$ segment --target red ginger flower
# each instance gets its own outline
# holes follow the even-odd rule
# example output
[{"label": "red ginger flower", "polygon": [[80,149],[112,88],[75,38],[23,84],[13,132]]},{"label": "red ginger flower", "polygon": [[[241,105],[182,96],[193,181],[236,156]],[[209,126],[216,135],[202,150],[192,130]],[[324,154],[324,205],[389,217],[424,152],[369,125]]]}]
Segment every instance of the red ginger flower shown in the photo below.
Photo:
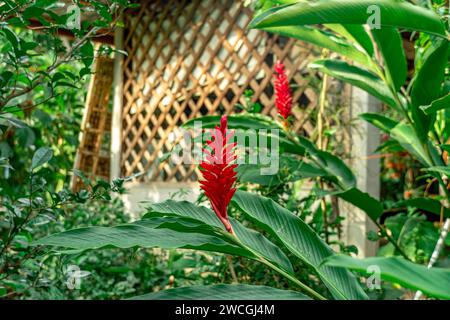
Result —
[{"label": "red ginger flower", "polygon": [[228,217],[227,208],[236,190],[233,186],[236,180],[236,173],[234,169],[237,167],[237,164],[231,164],[236,158],[234,151],[235,143],[229,143],[229,142],[235,131],[227,132],[227,115],[221,117],[220,127],[216,126],[211,132],[212,138],[207,143],[212,150],[202,149],[206,154],[206,161],[202,161],[200,166],[204,180],[200,181],[200,185],[209,199],[213,210],[225,227],[227,231],[233,234],[233,230]]},{"label": "red ginger flower", "polygon": [[285,119],[286,119],[291,115],[292,105],[293,100],[291,91],[289,86],[289,82],[287,78],[284,65],[281,61],[277,61],[274,67],[275,73],[275,83],[274,81],[275,89],[275,96],[276,94],[275,103],[277,108],[280,115]]}]

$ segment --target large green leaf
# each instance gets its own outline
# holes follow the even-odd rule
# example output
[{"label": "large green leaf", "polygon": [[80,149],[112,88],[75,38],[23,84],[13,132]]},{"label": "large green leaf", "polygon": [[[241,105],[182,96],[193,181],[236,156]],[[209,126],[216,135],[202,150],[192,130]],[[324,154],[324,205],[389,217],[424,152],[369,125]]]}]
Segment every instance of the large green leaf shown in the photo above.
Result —
[{"label": "large green leaf", "polygon": [[434,172],[438,173],[443,174],[450,178],[450,166],[436,166],[425,169],[425,170],[430,172]]},{"label": "large green leaf", "polygon": [[417,136],[413,128],[408,124],[403,123],[399,123],[391,132],[391,137],[400,143],[401,146],[413,155],[424,165],[428,166],[432,164],[432,163],[428,155],[421,142]]},{"label": "large green leaf", "polygon": [[310,300],[310,298],[299,292],[288,290],[282,290],[265,286],[239,284],[231,285],[220,284],[218,285],[196,286],[183,287],[170,289],[142,295],[130,298],[134,300],[240,300],[244,299],[249,300]]},{"label": "large green leaf", "polygon": [[394,27],[384,27],[380,29],[372,29],[372,34],[377,44],[379,50],[383,59],[385,72],[389,81],[394,86],[396,93],[406,81],[407,75],[407,63],[403,47],[403,42],[399,32]]},{"label": "large green leaf", "polygon": [[441,214],[441,210],[443,210],[444,217],[449,218],[450,218],[450,209],[443,207],[440,201],[434,199],[428,198],[413,198],[415,199],[410,199],[402,201],[397,202],[394,206],[395,208],[402,207],[412,207],[416,208],[439,215]]},{"label": "large green leaf", "polygon": [[361,25],[366,24],[370,15],[366,12],[370,6],[375,5],[380,9],[380,22],[381,26],[394,27],[422,31],[441,36],[445,36],[446,32],[444,24],[434,12],[411,4],[405,1],[379,0],[375,2],[371,0],[321,0],[313,1],[301,0],[296,3],[272,8],[256,16],[251,23],[249,27],[257,28],[275,27],[297,25],[326,24],[354,24]]},{"label": "large green leaf", "polygon": [[[227,239],[211,232],[208,234],[203,234],[192,232],[182,232],[162,227],[165,224],[181,224],[184,228],[188,228],[189,221],[182,221],[182,219],[158,219],[146,219],[133,223],[111,227],[88,227],[75,229],[51,235],[36,241],[35,245],[45,245],[78,250],[96,249],[109,247],[126,248],[140,247],[149,248],[158,247],[168,249],[179,248],[205,250],[239,255],[254,258],[253,254],[231,242]],[[196,226],[191,223],[191,227],[200,227]]]},{"label": "large green leaf", "polygon": [[342,160],[337,157],[326,151],[319,150],[312,142],[301,136],[297,136],[299,144],[303,147],[315,162],[319,168],[328,174],[324,177],[329,179],[332,178],[333,182],[337,183],[342,190],[346,190],[355,186],[356,184],[356,179],[354,175],[350,169]]},{"label": "large green leaf", "polygon": [[352,188],[342,192],[335,193],[337,196],[350,203],[367,213],[370,218],[375,222],[377,222],[378,218],[382,215],[383,211],[383,207],[381,203],[377,200],[369,195],[369,194],[362,191],[356,188]]},{"label": "large green leaf", "polygon": [[[259,144],[260,139],[265,139],[268,148],[270,148],[272,144],[278,144],[282,152],[285,152],[300,155],[304,155],[304,149],[299,146],[288,139],[284,131],[276,121],[264,115],[247,113],[241,113],[243,114],[232,115],[228,116],[228,128],[235,130],[235,136],[240,136],[245,138],[246,140],[255,141]],[[220,122],[220,116],[205,116],[193,119],[192,119],[182,125],[183,128],[188,129],[194,129],[196,124],[201,126],[202,129],[215,128]],[[207,138],[205,134],[203,138]]]},{"label": "large green leaf", "polygon": [[367,299],[367,297],[354,276],[349,272],[344,269],[325,267],[321,267],[320,264],[323,259],[334,254],[333,250],[305,223],[295,215],[272,200],[258,195],[242,191],[237,191],[232,201],[235,206],[259,226],[263,229],[279,239],[290,251],[314,269],[336,299]]},{"label": "large green leaf", "polygon": [[445,69],[448,62],[450,50],[449,51],[450,41],[446,40],[441,40],[434,46],[430,48],[422,65],[413,80],[413,86],[411,92],[411,111],[415,126],[419,129],[419,137],[422,141],[426,141],[432,122],[433,124],[434,115],[426,115],[419,107],[428,105],[442,96],[442,86],[445,75]]},{"label": "large green leaf", "polygon": [[[230,217],[230,222],[236,235],[240,242],[269,261],[291,274],[293,274],[293,269],[289,260],[283,252],[275,245],[259,233],[253,230],[244,227],[241,223]],[[177,216],[192,219],[198,222],[214,227],[227,235],[223,226],[213,211],[208,208],[201,206],[197,206],[192,203],[185,201],[179,201],[168,200],[164,202],[150,205],[149,212],[145,217],[151,217],[156,215],[161,216]],[[233,241],[233,237],[229,237],[229,241]],[[182,232],[184,230],[178,230]]]},{"label": "large green leaf", "polygon": [[310,64],[310,67],[314,68],[331,76],[355,86],[356,86],[366,91],[383,102],[395,108],[397,105],[393,96],[386,84],[378,77],[374,74],[368,71],[339,60],[326,59],[316,61]]},{"label": "large green leaf", "polygon": [[340,255],[335,255],[328,258],[324,261],[324,265],[333,266],[337,266],[351,269],[369,275],[373,274],[367,270],[373,270],[368,268],[372,266],[377,266],[380,271],[380,277],[384,280],[402,285],[403,287],[421,291],[430,296],[446,299],[450,299],[450,270],[439,268],[433,268],[429,269],[422,265],[415,264],[399,257],[379,258],[378,257],[362,259],[355,259],[348,256]]},{"label": "large green leaf", "polygon": [[[240,113],[242,114],[228,115],[228,127],[232,129],[252,129],[256,130],[263,129],[283,129],[280,125],[270,117],[264,115],[252,113]],[[196,123],[201,124],[202,128],[214,128],[220,124],[220,120],[221,116],[217,115],[208,115],[189,120],[182,125],[183,128],[188,129],[193,129]]]},{"label": "large green leaf", "polygon": [[441,110],[450,108],[450,93],[445,96],[435,100],[429,104],[424,106],[420,106],[420,109],[427,115],[428,115],[432,114]]},{"label": "large green leaf", "polygon": [[257,164],[241,164],[236,168],[238,180],[242,182],[254,183],[266,186],[273,186],[290,181],[297,181],[303,179],[307,179],[321,177],[329,177],[329,173],[326,171],[311,164],[292,156],[282,154],[279,163],[279,169],[277,173],[272,175],[262,174],[261,168],[267,168],[268,166],[264,166]]},{"label": "large green leaf", "polygon": [[374,48],[371,37],[366,31],[362,25],[353,25],[345,24],[347,25],[335,24],[326,24],[325,26],[329,29],[344,37],[350,41],[357,44],[371,57],[373,56],[374,52]]},{"label": "large green leaf", "polygon": [[362,113],[364,114],[360,114],[357,116],[368,122],[374,126],[382,130],[387,133],[390,133],[392,129],[396,127],[398,124],[398,122],[389,118],[386,117],[379,114],[371,113]]},{"label": "large green leaf", "polygon": [[328,49],[353,60],[369,68],[373,63],[369,56],[362,51],[359,50],[354,46],[343,39],[337,37],[331,33],[316,28],[305,26],[286,26],[284,27],[261,28],[264,30],[272,33],[276,33],[287,37],[291,37],[297,39]]}]

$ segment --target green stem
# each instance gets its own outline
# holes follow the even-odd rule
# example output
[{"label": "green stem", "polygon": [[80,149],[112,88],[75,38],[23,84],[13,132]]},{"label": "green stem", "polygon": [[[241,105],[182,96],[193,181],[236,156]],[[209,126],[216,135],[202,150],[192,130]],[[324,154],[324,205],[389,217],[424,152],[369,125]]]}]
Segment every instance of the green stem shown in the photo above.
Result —
[{"label": "green stem", "polygon": [[306,292],[312,296],[320,300],[327,300],[326,298],[319,293],[314,290],[287,272],[273,264],[269,261],[262,257],[260,257],[259,261],[268,266],[296,284]]},{"label": "green stem", "polygon": [[282,275],[297,285],[303,290],[313,297],[320,300],[328,300],[324,296],[312,289],[289,273],[274,264],[252,249],[242,243],[236,235],[232,235],[226,232],[226,236],[236,243],[250,252],[257,257],[257,261],[261,262]]}]

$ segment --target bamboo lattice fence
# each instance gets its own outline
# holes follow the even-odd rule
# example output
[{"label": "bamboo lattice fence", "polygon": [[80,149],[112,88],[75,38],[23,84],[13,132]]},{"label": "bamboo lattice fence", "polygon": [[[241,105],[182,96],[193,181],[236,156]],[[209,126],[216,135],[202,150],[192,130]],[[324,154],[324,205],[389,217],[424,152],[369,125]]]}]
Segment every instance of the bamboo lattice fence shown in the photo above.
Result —
[{"label": "bamboo lattice fence", "polygon": [[306,69],[306,65],[318,56],[311,47],[295,40],[272,35],[262,31],[246,29],[254,13],[243,5],[243,1],[216,0],[212,1],[196,0],[162,0],[142,3],[140,9],[133,14],[127,14],[124,47],[128,54],[124,61],[122,155],[122,176],[128,176],[140,172],[147,173],[139,177],[140,181],[189,181],[197,179],[195,166],[178,165],[174,166],[167,163],[159,163],[158,159],[171,150],[175,142],[171,136],[173,130],[188,120],[202,115],[233,112],[235,105],[245,103],[244,91],[251,89],[254,93],[252,100],[261,104],[263,113],[275,116],[273,84],[273,64],[278,58],[285,63],[294,91],[294,99],[300,108],[294,110],[296,130],[308,136],[314,131],[315,121],[311,115],[315,112],[318,98],[317,86],[320,81],[315,74]]}]

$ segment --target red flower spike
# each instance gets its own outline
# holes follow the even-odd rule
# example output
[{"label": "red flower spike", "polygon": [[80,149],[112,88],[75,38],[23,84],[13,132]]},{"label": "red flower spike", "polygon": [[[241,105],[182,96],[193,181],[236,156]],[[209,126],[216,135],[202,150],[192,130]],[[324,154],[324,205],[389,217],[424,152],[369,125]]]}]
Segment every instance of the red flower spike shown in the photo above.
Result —
[{"label": "red flower spike", "polygon": [[210,201],[212,208],[229,233],[234,234],[233,230],[228,217],[227,208],[236,190],[233,186],[236,180],[236,173],[234,169],[237,167],[237,164],[231,164],[236,158],[234,151],[236,143],[228,143],[234,134],[234,131],[227,131],[227,115],[221,117],[220,127],[216,126],[211,132],[212,138],[206,143],[212,150],[202,149],[206,154],[206,160],[201,162],[200,167],[204,179],[200,182],[200,186]]},{"label": "red flower spike", "polygon": [[291,91],[288,80],[286,74],[284,65],[281,61],[277,61],[274,66],[275,74],[275,80],[274,84],[275,88],[275,96],[276,94],[275,103],[279,114],[286,120],[291,114],[293,100]]}]

